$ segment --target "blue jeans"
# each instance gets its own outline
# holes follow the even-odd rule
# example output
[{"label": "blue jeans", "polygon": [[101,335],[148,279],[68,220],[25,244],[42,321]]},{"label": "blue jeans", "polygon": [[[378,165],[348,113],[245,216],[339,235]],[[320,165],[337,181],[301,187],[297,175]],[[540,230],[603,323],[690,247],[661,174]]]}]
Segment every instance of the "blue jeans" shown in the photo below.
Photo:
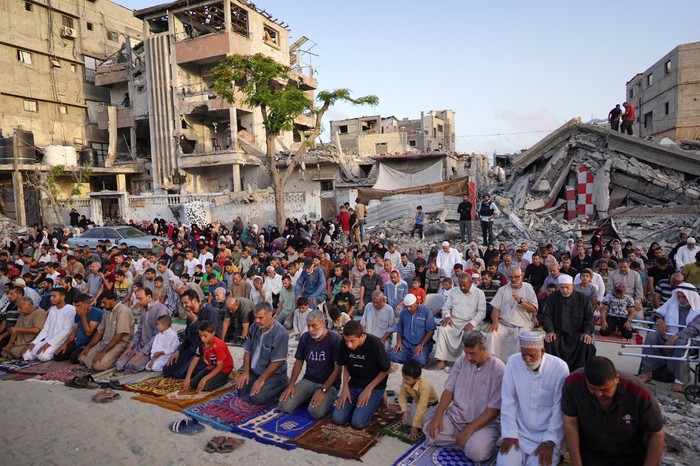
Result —
[{"label": "blue jeans", "polygon": [[363,429],[368,425],[372,417],[379,407],[383,399],[384,389],[374,389],[367,403],[364,407],[356,407],[357,401],[364,388],[359,388],[349,387],[351,401],[346,401],[342,409],[335,406],[332,416],[332,420],[334,424],[342,425],[350,422],[351,426],[356,429]]}]

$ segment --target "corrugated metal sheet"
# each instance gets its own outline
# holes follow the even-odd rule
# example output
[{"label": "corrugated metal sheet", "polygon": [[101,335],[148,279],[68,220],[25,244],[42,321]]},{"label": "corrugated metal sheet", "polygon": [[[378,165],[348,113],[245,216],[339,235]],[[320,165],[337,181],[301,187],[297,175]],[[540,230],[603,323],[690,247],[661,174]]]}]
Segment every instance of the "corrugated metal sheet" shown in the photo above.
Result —
[{"label": "corrugated metal sheet", "polygon": [[413,218],[415,215],[415,210],[418,205],[421,205],[425,213],[438,213],[447,208],[448,210],[448,220],[458,220],[457,207],[462,198],[454,196],[445,196],[442,192],[418,195],[406,194],[402,194],[384,197],[380,202],[368,208],[367,221],[368,226],[377,225],[382,222],[395,220],[401,218]]}]

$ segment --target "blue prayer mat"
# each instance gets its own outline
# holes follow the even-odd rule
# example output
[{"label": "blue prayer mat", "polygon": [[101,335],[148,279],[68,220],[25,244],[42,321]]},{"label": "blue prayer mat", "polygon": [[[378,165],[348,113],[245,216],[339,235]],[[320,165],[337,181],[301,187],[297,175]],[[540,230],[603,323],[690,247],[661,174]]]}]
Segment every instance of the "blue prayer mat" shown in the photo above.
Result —
[{"label": "blue prayer mat", "polygon": [[479,463],[474,462],[465,456],[462,450],[452,448],[438,447],[429,445],[425,439],[415,445],[405,454],[394,463],[394,466],[478,466]]},{"label": "blue prayer mat", "polygon": [[233,427],[233,432],[265,444],[271,444],[286,449],[294,449],[298,446],[286,442],[295,439],[314,426],[322,420],[312,418],[308,411],[307,407],[303,406],[292,413],[286,414],[281,412],[277,409],[272,410]]}]

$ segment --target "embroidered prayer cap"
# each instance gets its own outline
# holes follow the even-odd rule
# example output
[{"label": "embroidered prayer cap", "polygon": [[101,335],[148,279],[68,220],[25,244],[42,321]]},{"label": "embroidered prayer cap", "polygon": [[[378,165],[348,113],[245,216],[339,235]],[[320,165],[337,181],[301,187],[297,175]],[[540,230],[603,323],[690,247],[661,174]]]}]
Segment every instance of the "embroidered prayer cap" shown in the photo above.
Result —
[{"label": "embroidered prayer cap", "polygon": [[614,288],[615,291],[625,291],[626,288],[624,283],[622,282],[617,282],[619,283],[615,283]]},{"label": "embroidered prayer cap", "polygon": [[558,286],[559,285],[568,285],[573,284],[573,278],[569,275],[565,274],[561,274],[557,279]]},{"label": "embroidered prayer cap", "polygon": [[472,273],[471,276],[472,279],[480,279],[481,277],[481,275],[480,274],[475,272],[476,273]]},{"label": "embroidered prayer cap", "polygon": [[527,331],[519,334],[519,341],[520,347],[527,348],[544,348],[544,340],[545,334],[541,332],[535,331]]},{"label": "embroidered prayer cap", "polygon": [[415,295],[410,293],[404,297],[403,302],[405,306],[410,306],[416,303],[417,299]]}]

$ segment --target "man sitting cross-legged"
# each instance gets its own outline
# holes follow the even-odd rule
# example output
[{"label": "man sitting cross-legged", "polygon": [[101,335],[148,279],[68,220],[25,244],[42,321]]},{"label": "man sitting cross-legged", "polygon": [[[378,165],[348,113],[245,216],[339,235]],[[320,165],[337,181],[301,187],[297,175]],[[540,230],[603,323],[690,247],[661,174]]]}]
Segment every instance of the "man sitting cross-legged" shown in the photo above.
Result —
[{"label": "man sitting cross-legged", "polygon": [[119,301],[115,293],[111,290],[103,292],[99,299],[103,310],[102,319],[90,341],[80,354],[77,359],[88,368],[98,372],[113,368],[118,358],[127,347],[134,333],[134,317],[132,311],[125,305]]},{"label": "man sitting cross-legged", "polygon": [[[308,409],[311,416],[316,419],[322,418],[328,414],[336,397],[341,369],[336,362],[340,345],[341,337],[338,333],[328,331],[323,313],[315,309],[307,317],[308,332],[304,333],[300,338],[295,357],[296,358],[289,384],[280,397],[279,410],[285,413],[291,413],[299,407],[308,403]],[[295,383],[298,378],[305,363],[307,368],[304,376],[299,382]]]}]

